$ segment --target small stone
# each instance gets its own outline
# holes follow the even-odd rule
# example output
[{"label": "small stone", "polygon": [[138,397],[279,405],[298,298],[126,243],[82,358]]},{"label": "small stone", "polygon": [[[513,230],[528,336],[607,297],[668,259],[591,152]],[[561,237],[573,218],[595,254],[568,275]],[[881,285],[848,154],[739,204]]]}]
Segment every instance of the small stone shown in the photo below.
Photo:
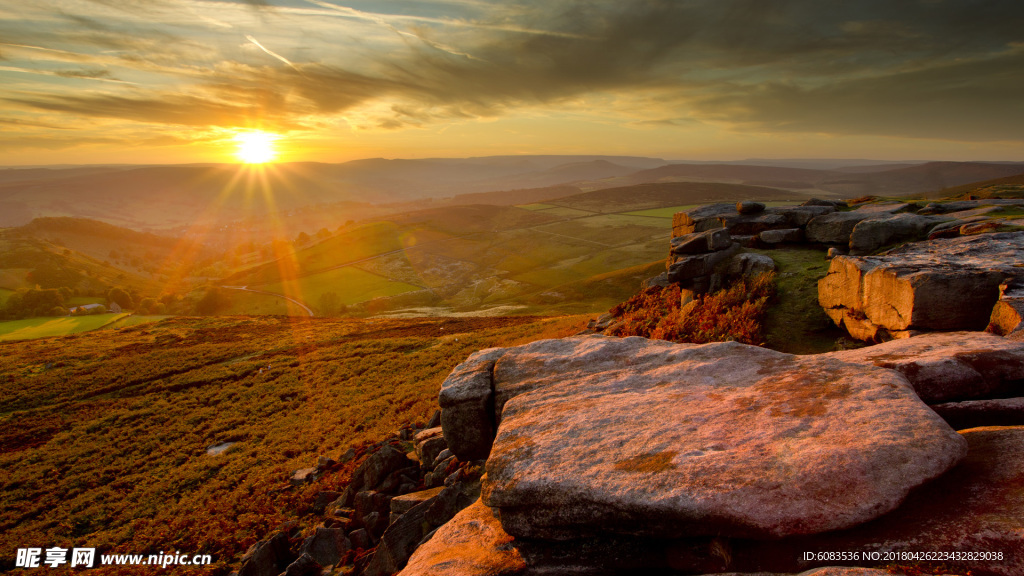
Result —
[{"label": "small stone", "polygon": [[307,554],[302,554],[297,560],[289,565],[285,571],[284,576],[319,576],[323,567]]},{"label": "small stone", "polygon": [[803,241],[803,230],[799,228],[792,228],[790,229],[782,229],[768,230],[761,232],[758,236],[761,241],[768,244],[797,243]]},{"label": "small stone", "polygon": [[756,214],[764,211],[766,206],[762,203],[753,201],[744,201],[740,202],[737,202],[736,207],[737,212],[741,214]]},{"label": "small stone", "polygon": [[290,479],[290,483],[295,486],[299,486],[308,483],[310,483],[317,479],[318,475],[318,470],[314,466],[309,468],[305,468],[294,471]]},{"label": "small stone", "polygon": [[348,537],[353,548],[357,550],[367,550],[372,547],[372,543],[368,533],[365,529],[361,528],[351,532]]},{"label": "small stone", "polygon": [[959,230],[960,234],[964,236],[991,233],[996,231],[1001,226],[1000,222],[990,220],[963,225]]},{"label": "small stone", "polygon": [[317,528],[313,535],[304,541],[301,550],[301,554],[311,557],[315,562],[322,566],[336,565],[351,548],[351,544],[341,528]]},{"label": "small stone", "polygon": [[368,514],[363,518],[363,522],[367,531],[375,541],[382,534],[387,527],[390,515],[388,514],[382,514],[376,511]]},{"label": "small stone", "polygon": [[336,464],[336,461],[324,455],[320,455],[318,459],[317,468],[321,470],[332,467]]},{"label": "small stone", "polygon": [[441,462],[454,457],[453,453],[447,448],[437,455],[434,461],[435,466]]},{"label": "small stone", "polygon": [[289,544],[287,535],[281,531],[270,538],[256,543],[244,554],[237,576],[278,576],[294,559],[289,550]]},{"label": "small stone", "polygon": [[431,417],[426,426],[427,429],[434,428],[441,426],[441,411],[437,409]]},{"label": "small stone", "polygon": [[316,514],[323,514],[328,505],[336,501],[341,497],[342,493],[334,491],[322,491],[317,494],[312,507],[312,511]]},{"label": "small stone", "polygon": [[443,491],[442,486],[433,488],[396,497],[391,500],[390,507],[391,512],[397,514],[403,514],[407,512],[416,505],[435,497]]}]

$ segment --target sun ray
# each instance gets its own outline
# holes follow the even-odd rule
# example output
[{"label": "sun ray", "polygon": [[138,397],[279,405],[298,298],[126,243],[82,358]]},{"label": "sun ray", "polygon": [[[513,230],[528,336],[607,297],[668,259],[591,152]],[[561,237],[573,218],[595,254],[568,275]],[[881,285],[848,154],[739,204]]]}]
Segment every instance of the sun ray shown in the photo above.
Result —
[{"label": "sun ray", "polygon": [[272,162],[278,156],[275,147],[275,142],[279,139],[278,135],[256,130],[256,131],[239,132],[234,138],[237,144],[236,154],[240,160],[248,164],[261,164]]}]

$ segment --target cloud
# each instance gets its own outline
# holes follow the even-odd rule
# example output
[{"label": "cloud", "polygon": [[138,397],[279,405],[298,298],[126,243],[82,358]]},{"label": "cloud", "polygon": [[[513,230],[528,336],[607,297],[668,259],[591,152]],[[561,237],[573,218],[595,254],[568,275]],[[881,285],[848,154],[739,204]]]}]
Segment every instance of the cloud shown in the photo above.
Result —
[{"label": "cloud", "polygon": [[135,98],[111,95],[57,96],[38,96],[34,98],[3,98],[6,102],[44,111],[68,113],[78,116],[110,118],[155,124],[202,127],[214,126],[233,127],[260,125],[272,130],[302,130],[303,125],[254,102],[248,104],[232,104],[197,96],[170,94],[165,94],[157,97],[145,98]]},{"label": "cloud", "polygon": [[791,83],[767,82],[751,87],[722,88],[705,96],[696,98],[691,104],[708,117],[758,131],[813,132],[979,141],[1020,141],[1024,135],[1024,112],[1019,95],[1024,92],[1024,76],[1016,72],[1024,69],[1024,50],[987,58],[924,68],[915,71],[844,80],[816,87],[803,87]]},{"label": "cloud", "polygon": [[[279,129],[303,129],[320,116],[354,115],[389,129],[495,117],[544,106],[557,113],[573,112],[632,126],[676,125],[682,129],[708,122],[761,131],[817,132],[974,140],[1023,139],[1024,112],[1013,100],[1021,88],[1020,30],[1024,27],[1024,3],[1014,0],[918,2],[809,0],[631,0],[517,0],[495,3],[472,0],[409,0],[357,10],[339,0],[312,0],[280,6],[257,0],[239,3],[192,0],[93,0],[97,10],[83,15],[65,0],[46,0],[51,3],[18,22],[0,20],[10,67],[68,79],[124,80],[139,86],[100,95],[54,90],[51,85],[0,91],[4,102],[50,112],[187,126],[243,126],[258,120]],[[54,63],[74,61],[80,69]]]}]

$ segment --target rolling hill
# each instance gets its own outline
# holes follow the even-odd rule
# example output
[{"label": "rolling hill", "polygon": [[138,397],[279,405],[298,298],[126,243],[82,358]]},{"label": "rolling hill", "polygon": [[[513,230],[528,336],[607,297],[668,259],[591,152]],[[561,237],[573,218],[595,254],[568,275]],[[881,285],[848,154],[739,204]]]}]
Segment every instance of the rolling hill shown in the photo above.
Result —
[{"label": "rolling hill", "polygon": [[238,221],[311,206],[344,202],[384,204],[434,198],[445,198],[461,194],[563,184],[569,180],[601,178],[664,164],[664,160],[636,157],[571,156],[504,156],[460,159],[367,159],[338,164],[310,163],[281,163],[259,168],[231,164],[195,165],[82,167],[59,169],[0,169],[0,226],[18,226],[40,216],[70,216],[91,218],[141,230]]},{"label": "rolling hill", "polygon": [[[600,312],[632,293],[643,278],[656,275],[663,264],[665,236],[670,232],[672,214],[685,205],[713,201],[804,199],[804,194],[759,187],[714,183],[682,183],[646,184],[580,193],[515,207],[480,205],[443,207],[400,214],[362,224],[292,253],[281,254],[276,260],[240,270],[221,281],[224,286],[248,288],[295,297],[324,314],[329,293],[352,314],[440,314],[477,312],[484,310],[521,313]],[[586,299],[580,296],[584,285],[594,290]],[[637,212],[654,208],[658,213]],[[648,275],[639,278],[637,270]]]},{"label": "rolling hill", "polygon": [[932,193],[947,187],[1024,173],[1024,163],[928,162],[921,164],[894,168],[887,165],[853,167],[831,170],[809,169],[788,167],[727,164],[673,164],[637,172],[623,177],[606,179],[602,182],[581,182],[580,187],[586,189],[614,187],[652,182],[688,181],[721,182],[764,186],[848,197],[866,195],[902,196]]},{"label": "rolling hill", "polygon": [[978,198],[992,198],[996,197],[1009,198],[1017,198],[1024,197],[1024,174],[978,182],[974,182],[941,190],[933,195],[929,195],[930,198],[940,198],[963,199],[969,195]]}]

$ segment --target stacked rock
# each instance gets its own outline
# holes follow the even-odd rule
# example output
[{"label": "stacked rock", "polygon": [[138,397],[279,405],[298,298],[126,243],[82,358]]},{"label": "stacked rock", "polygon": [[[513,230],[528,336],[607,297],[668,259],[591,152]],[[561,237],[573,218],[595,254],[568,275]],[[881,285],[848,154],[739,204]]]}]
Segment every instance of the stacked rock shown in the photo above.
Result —
[{"label": "stacked rock", "polygon": [[728,230],[720,228],[701,232],[695,232],[672,238],[670,252],[668,260],[666,277],[669,282],[679,284],[682,288],[690,290],[697,295],[718,289],[722,283],[721,274],[715,274],[716,266],[737,253],[740,247],[738,243],[733,242]]},{"label": "stacked rock", "polygon": [[[396,435],[359,452],[369,455],[353,473],[344,492],[321,491],[313,504],[311,512],[324,517],[323,523],[304,539],[295,524],[287,525],[251,547],[242,560],[237,576],[287,575],[292,576],[318,575],[333,567],[349,575],[385,576],[399,571],[416,548],[458,512],[479,498],[483,462],[461,462],[448,448],[439,424],[439,414],[432,420],[433,428],[405,427]],[[323,456],[317,467],[298,471],[292,478],[292,484],[313,482],[340,464]],[[343,464],[358,456],[354,449],[339,458]],[[412,442],[412,452],[402,450]]]}]

